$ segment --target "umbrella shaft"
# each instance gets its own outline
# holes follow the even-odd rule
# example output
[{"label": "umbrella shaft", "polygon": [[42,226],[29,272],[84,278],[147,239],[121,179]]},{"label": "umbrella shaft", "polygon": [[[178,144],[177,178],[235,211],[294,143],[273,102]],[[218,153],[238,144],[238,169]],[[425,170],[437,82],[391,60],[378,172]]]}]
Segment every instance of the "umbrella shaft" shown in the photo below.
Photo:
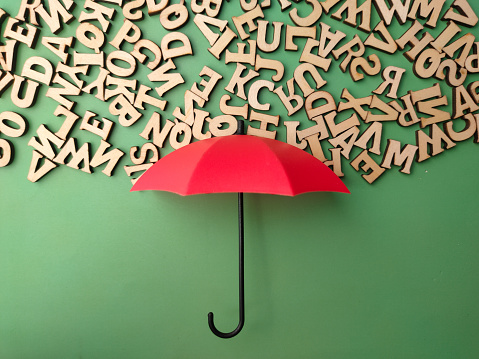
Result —
[{"label": "umbrella shaft", "polygon": [[239,235],[239,311],[240,323],[244,323],[245,314],[244,297],[244,220],[243,197],[243,193],[238,193],[238,213]]}]

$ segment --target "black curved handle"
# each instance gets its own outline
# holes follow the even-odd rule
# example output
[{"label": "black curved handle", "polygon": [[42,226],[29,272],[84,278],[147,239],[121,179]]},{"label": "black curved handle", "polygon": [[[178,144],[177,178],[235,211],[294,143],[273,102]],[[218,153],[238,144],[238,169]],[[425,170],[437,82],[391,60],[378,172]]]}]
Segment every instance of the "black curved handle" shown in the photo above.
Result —
[{"label": "black curved handle", "polygon": [[239,323],[236,329],[228,333],[224,333],[217,330],[214,324],[214,316],[212,312],[208,312],[208,323],[211,330],[215,335],[221,338],[231,338],[237,335],[242,329],[244,325],[245,319],[244,291],[244,235],[243,204],[243,193],[238,193],[238,211],[239,233]]},{"label": "black curved handle", "polygon": [[240,315],[240,321],[236,329],[228,333],[225,333],[221,332],[215,327],[214,322],[214,314],[210,311],[208,314],[208,323],[211,330],[215,335],[221,338],[228,339],[226,338],[231,338],[237,335],[242,329],[244,325],[244,314],[241,318],[241,312]]}]

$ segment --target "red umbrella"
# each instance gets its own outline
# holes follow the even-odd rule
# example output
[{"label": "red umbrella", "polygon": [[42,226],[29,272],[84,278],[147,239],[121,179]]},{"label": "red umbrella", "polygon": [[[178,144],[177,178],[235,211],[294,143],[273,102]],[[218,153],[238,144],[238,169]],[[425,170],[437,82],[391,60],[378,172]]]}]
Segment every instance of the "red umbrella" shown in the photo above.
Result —
[{"label": "red umbrella", "polygon": [[158,161],[139,178],[130,191],[153,190],[169,191],[182,195],[210,193],[238,192],[239,244],[239,323],[236,329],[228,333],[219,332],[214,325],[212,311],[208,315],[209,325],[214,334],[222,338],[231,338],[240,332],[244,324],[244,246],[243,193],[265,193],[292,196],[307,192],[324,191],[350,193],[342,181],[323,163],[311,155],[293,146],[276,140],[248,135],[233,135],[212,138],[192,143],[175,151]]}]

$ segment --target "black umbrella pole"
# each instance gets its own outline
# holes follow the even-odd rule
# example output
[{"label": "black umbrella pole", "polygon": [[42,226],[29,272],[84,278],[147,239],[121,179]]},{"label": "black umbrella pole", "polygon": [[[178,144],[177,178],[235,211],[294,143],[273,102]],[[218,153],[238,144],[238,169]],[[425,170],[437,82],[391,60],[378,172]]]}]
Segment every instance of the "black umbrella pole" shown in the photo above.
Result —
[{"label": "black umbrella pole", "polygon": [[244,292],[244,221],[243,198],[243,193],[238,193],[238,212],[239,234],[239,323],[236,329],[228,333],[224,333],[217,330],[214,324],[214,316],[211,311],[208,315],[208,323],[211,330],[215,335],[221,338],[231,338],[235,336],[240,332],[244,325],[245,317]]}]

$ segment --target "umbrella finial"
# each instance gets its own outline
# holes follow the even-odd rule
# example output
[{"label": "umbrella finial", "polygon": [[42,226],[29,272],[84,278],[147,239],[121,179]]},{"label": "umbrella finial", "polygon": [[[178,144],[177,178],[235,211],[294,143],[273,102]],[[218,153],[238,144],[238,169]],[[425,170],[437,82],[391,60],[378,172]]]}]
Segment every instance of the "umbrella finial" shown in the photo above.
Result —
[{"label": "umbrella finial", "polygon": [[245,125],[243,120],[237,120],[238,124],[237,131],[234,133],[237,135],[245,135]]}]

